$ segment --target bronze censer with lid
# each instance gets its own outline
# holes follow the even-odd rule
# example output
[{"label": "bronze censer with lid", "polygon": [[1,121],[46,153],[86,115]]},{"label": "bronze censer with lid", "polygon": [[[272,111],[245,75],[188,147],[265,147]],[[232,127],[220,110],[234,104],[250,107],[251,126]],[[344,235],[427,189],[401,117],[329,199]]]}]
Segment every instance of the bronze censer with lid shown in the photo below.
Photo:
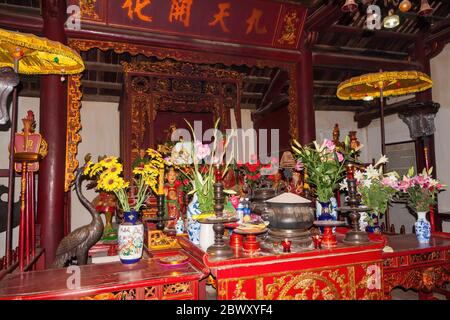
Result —
[{"label": "bronze censer with lid", "polygon": [[301,197],[292,193],[284,193],[266,201],[268,207],[263,215],[263,219],[270,222],[268,237],[265,242],[280,242],[286,240],[292,241],[293,244],[300,247],[307,247],[311,245],[312,241],[310,233],[308,229],[312,226],[315,219],[315,210],[310,206],[311,201]]}]

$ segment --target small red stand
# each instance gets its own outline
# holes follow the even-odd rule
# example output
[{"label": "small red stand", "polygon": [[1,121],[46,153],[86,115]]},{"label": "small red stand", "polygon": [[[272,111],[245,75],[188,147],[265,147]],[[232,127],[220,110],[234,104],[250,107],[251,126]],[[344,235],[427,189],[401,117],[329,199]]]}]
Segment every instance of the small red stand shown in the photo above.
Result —
[{"label": "small red stand", "polygon": [[243,245],[244,249],[244,250],[252,252],[257,250],[260,249],[260,245],[258,241],[256,239],[256,235],[254,234],[248,234],[246,237],[246,238]]},{"label": "small red stand", "polygon": [[335,247],[337,246],[337,242],[336,237],[333,233],[332,231],[333,227],[331,226],[324,226],[324,233],[322,239],[322,243],[325,247],[330,248]]},{"label": "small red stand", "polygon": [[230,245],[231,247],[236,248],[242,247],[243,243],[243,236],[234,232],[233,232],[230,238]]}]

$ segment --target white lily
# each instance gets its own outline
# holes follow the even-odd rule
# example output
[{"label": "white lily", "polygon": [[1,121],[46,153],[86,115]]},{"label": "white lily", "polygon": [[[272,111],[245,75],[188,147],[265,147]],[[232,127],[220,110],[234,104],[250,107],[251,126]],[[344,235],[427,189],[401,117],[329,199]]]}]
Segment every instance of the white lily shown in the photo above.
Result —
[{"label": "white lily", "polygon": [[358,181],[360,181],[364,179],[364,174],[359,170],[357,170],[354,175],[354,178]]},{"label": "white lily", "polygon": [[384,155],[382,155],[375,165],[374,166],[374,167],[378,167],[379,165],[384,164],[388,162],[388,158]]},{"label": "white lily", "polygon": [[346,191],[348,187],[347,180],[347,178],[346,178],[341,182],[339,184],[341,192],[342,191]]}]

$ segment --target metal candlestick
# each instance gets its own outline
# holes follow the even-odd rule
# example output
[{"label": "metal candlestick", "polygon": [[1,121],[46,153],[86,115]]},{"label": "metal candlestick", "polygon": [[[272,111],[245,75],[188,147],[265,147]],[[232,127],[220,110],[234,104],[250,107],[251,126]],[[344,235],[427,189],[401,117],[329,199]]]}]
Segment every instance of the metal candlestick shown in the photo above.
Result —
[{"label": "metal candlestick", "polygon": [[230,258],[234,256],[234,252],[232,248],[227,244],[225,242],[223,238],[225,229],[224,223],[230,223],[238,221],[236,217],[230,218],[223,217],[224,201],[223,188],[223,184],[219,181],[214,184],[214,199],[215,203],[214,208],[215,212],[215,216],[210,218],[200,219],[199,222],[203,224],[214,224],[213,228],[215,235],[214,244],[207,248],[207,252],[210,260],[215,261]]},{"label": "metal candlestick", "polygon": [[164,210],[164,206],[165,196],[163,195],[157,195],[157,217],[159,220],[156,224],[156,229],[162,231],[163,231],[165,227],[164,218],[165,213]]},{"label": "metal candlestick", "polygon": [[347,201],[348,207],[342,207],[335,209],[341,212],[349,212],[349,217],[351,221],[352,230],[346,233],[345,237],[343,241],[349,243],[365,243],[369,242],[369,238],[367,232],[359,230],[359,226],[360,212],[368,211],[370,209],[366,207],[359,207],[360,201],[358,194],[357,195],[356,181],[354,178],[354,167],[351,163],[347,168],[348,199]]}]

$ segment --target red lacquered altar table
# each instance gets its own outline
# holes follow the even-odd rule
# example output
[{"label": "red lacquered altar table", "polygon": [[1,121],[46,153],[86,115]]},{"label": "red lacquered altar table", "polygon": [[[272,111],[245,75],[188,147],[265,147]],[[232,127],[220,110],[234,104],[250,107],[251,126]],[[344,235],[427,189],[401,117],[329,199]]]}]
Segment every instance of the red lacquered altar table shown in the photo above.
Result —
[{"label": "red lacquered altar table", "polygon": [[342,243],[345,234],[337,233],[338,247],[331,249],[317,249],[296,253],[274,254],[261,252],[253,256],[246,254],[241,250],[237,251],[234,258],[217,262],[211,262],[206,254],[203,261],[210,269],[217,281],[218,299],[256,299],[260,300],[291,299],[384,299],[382,276],[382,250],[384,246],[383,238],[379,236],[373,236],[370,243],[363,245],[347,245]]},{"label": "red lacquered altar table", "polygon": [[384,291],[389,299],[391,290],[396,287],[401,287],[405,289],[413,289],[418,291],[420,299],[425,299],[430,298],[432,289],[450,281],[450,234],[437,232],[432,235],[429,244],[420,244],[417,240],[415,234],[387,236],[387,245],[393,248],[393,252],[383,254]]},{"label": "red lacquered altar table", "polygon": [[191,260],[179,266],[167,266],[160,264],[156,258],[147,258],[132,266],[126,266],[119,262],[80,266],[80,287],[75,289],[68,289],[67,281],[73,274],[67,273],[67,269],[61,269],[47,270],[23,273],[11,274],[0,282],[0,299],[82,299],[93,300],[116,299],[134,299],[143,300],[170,299],[183,300],[199,298],[199,281],[207,275],[198,262],[194,261],[191,256],[182,249],[171,253],[187,254]]}]

